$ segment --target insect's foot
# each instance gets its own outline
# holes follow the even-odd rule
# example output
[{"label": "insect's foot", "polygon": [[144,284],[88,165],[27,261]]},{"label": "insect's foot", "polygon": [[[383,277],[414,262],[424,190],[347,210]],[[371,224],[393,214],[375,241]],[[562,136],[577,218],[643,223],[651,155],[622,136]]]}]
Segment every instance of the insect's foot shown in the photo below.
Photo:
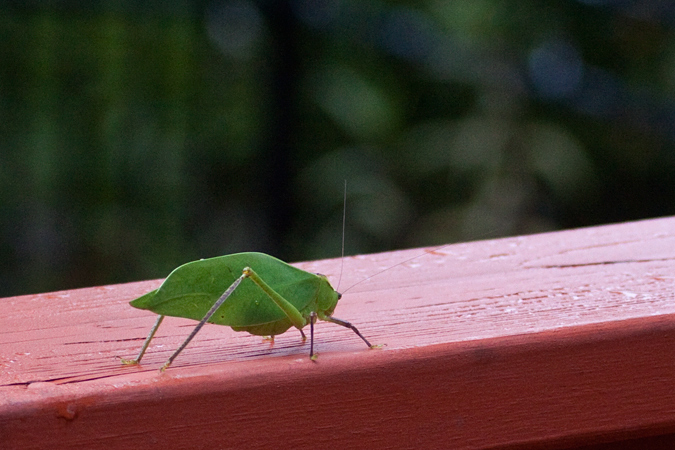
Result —
[{"label": "insect's foot", "polygon": [[386,344],[378,344],[376,345],[372,345],[371,344],[370,349],[379,349],[383,348]]},{"label": "insect's foot", "polygon": [[166,372],[164,371],[169,367],[171,363],[169,362],[165,363],[160,369],[160,373]]},{"label": "insect's foot", "polygon": [[125,365],[135,365],[139,364],[139,360],[137,359],[130,359],[120,358],[122,364]]},{"label": "insect's foot", "polygon": [[311,361],[316,361],[318,357],[318,353],[315,353],[311,355],[310,358]]}]

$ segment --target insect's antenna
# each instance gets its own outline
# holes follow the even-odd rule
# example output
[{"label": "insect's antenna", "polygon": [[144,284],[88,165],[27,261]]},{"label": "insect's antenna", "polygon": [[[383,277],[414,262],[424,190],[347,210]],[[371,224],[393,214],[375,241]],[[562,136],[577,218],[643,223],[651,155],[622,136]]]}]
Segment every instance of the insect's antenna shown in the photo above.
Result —
[{"label": "insect's antenna", "polygon": [[352,285],[342,292],[343,294],[360,284],[391,269],[423,256],[429,254],[436,252],[453,244],[452,242],[447,244],[441,245],[434,248],[428,249],[423,252],[416,255],[384,269],[361,280]]},{"label": "insect's antenna", "polygon": [[345,235],[346,213],[347,188],[347,181],[345,178],[344,182],[343,209],[342,237],[341,252],[341,263],[340,274],[336,290],[336,292],[339,292],[339,289],[343,272],[344,262],[345,240]]},{"label": "insect's antenna", "polygon": [[345,290],[342,294],[343,294],[360,284],[391,269],[428,254],[435,252],[453,244],[446,244],[441,246],[431,249],[424,251],[424,252],[395,264],[365,278],[357,282]]}]

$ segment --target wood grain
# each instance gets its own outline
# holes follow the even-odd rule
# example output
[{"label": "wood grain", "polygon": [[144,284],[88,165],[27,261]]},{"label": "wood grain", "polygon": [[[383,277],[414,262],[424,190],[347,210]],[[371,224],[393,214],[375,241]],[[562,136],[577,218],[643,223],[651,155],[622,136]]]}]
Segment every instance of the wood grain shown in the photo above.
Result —
[{"label": "wood grain", "polygon": [[[334,314],[357,325],[365,337],[384,348],[369,351],[351,331],[324,322],[317,326],[318,361],[308,360],[309,345],[294,331],[277,337],[273,345],[256,337],[219,326],[207,325],[163,375],[157,371],[194,325],[192,321],[167,317],[141,366],[122,366],[117,358],[134,356],[154,321],[153,314],[129,307],[128,301],[161,284],[159,280],[0,299],[0,448],[145,448],[431,448],[479,449],[490,448],[637,448],[649,438],[656,448],[675,448],[675,353],[675,217],[582,229],[453,245],[430,251],[419,249],[345,258],[340,291],[345,293]],[[296,264],[300,268],[339,279],[340,260],[327,260]],[[619,440],[625,447],[603,447]],[[364,281],[368,276],[395,265],[390,269]]]}]

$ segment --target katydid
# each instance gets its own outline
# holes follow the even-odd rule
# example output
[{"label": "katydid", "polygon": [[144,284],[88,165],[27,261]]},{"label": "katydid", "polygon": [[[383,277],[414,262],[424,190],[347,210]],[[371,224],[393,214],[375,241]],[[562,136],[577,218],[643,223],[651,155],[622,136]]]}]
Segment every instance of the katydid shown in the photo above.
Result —
[{"label": "katydid", "polygon": [[134,364],[139,363],[155,333],[165,316],[183,317],[200,321],[193,331],[160,369],[165,370],[207,322],[231,327],[236,331],[246,331],[253,335],[274,336],[285,332],[294,325],[305,340],[304,327],[310,324],[310,358],[315,360],[313,334],[316,318],[352,329],[370,348],[374,347],[351,323],[331,316],[342,295],[332,288],[326,276],[303,271],[269,255],[251,252],[234,254],[186,263],[173,271],[159,288],[129,302],[136,308],[149,310],[159,315],[137,357],[131,360],[122,359],[123,364]]}]

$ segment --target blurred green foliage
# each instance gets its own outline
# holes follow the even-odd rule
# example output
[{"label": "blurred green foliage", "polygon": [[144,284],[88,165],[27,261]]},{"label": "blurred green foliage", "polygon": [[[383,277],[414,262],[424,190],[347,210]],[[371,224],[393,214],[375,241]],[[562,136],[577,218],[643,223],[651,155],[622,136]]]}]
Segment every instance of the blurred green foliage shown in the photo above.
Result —
[{"label": "blurred green foliage", "polygon": [[340,256],[344,179],[348,182],[346,254],[535,232],[673,214],[675,210],[675,7],[666,2],[492,0],[424,1],[297,0],[285,2],[226,0],[206,2],[174,1],[144,3],[4,2],[0,11],[0,296],[162,277],[185,261],[246,250],[260,250],[290,261]]}]

